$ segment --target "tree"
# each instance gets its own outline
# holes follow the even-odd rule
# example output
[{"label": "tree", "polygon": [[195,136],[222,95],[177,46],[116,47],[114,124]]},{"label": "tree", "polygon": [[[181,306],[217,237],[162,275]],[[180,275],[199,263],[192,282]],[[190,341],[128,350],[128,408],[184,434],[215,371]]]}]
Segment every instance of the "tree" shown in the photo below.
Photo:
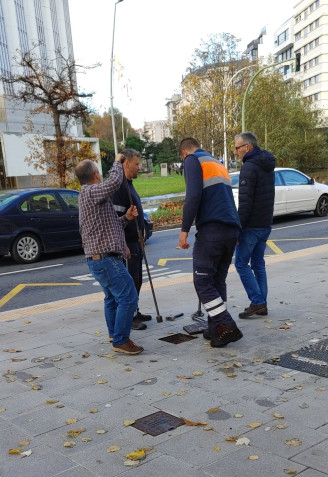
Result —
[{"label": "tree", "polygon": [[180,160],[178,156],[178,152],[174,142],[172,138],[164,138],[162,142],[158,146],[158,151],[156,159],[156,163],[158,164],[163,163],[167,163],[169,167],[170,166],[174,163],[179,162]]},{"label": "tree", "polygon": [[[90,115],[90,120],[88,125],[86,128],[87,133],[94,137],[97,137],[106,141],[113,142],[113,132],[111,115],[109,112],[105,112],[101,117],[99,114],[94,114]],[[119,142],[123,143],[123,136],[125,141],[128,136],[132,136],[135,135],[135,131],[132,127],[128,119],[124,117],[118,109],[114,108],[114,115],[116,131],[117,138]]]},{"label": "tree", "polygon": [[277,165],[293,167],[305,171],[310,171],[327,165],[327,151],[326,134],[323,128],[325,125],[321,111],[317,110],[314,104],[302,95],[301,83],[296,81],[286,83],[278,72],[267,72],[261,74],[256,78],[246,99],[245,110],[246,129],[254,132],[257,136],[261,146],[273,152],[277,160]]},{"label": "tree", "polygon": [[[54,131],[54,143],[45,143],[43,148],[36,146],[33,150],[33,143],[31,154],[26,160],[34,165],[34,167],[54,174],[57,178],[61,187],[65,187],[70,181],[73,168],[77,163],[71,157],[79,150],[79,159],[83,159],[84,150],[88,148],[87,157],[97,161],[96,155],[90,154],[90,149],[83,144],[78,147],[76,142],[70,138],[69,132],[72,124],[77,121],[82,121],[87,118],[88,108],[82,101],[92,97],[92,93],[78,93],[75,74],[89,68],[77,65],[72,58],[67,58],[57,49],[55,60],[48,60],[46,66],[32,49],[14,58],[17,64],[17,73],[12,73],[8,76],[0,76],[1,81],[8,85],[11,91],[9,99],[21,103],[30,108],[30,116],[41,114],[51,117]],[[30,134],[34,130],[36,137],[41,137],[42,131],[36,129],[30,118],[27,130]]]}]

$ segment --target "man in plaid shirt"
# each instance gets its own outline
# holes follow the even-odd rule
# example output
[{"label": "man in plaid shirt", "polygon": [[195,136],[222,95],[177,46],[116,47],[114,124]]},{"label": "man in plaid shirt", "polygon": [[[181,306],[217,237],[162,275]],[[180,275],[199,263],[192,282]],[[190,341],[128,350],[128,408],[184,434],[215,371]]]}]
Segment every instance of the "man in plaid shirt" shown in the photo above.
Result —
[{"label": "man in plaid shirt", "polygon": [[83,247],[89,269],[93,276],[100,284],[105,294],[104,303],[105,318],[109,333],[110,341],[113,341],[113,351],[129,354],[140,354],[144,349],[136,344],[130,339],[131,326],[134,313],[137,308],[138,296],[133,280],[123,262],[127,257],[127,250],[124,232],[124,227],[138,215],[136,207],[131,205],[124,216],[119,217],[113,207],[111,197],[120,186],[123,179],[123,163],[125,158],[122,154],[118,154],[110,171],[108,179],[103,182],[96,164],[90,160],[83,160],[75,168],[76,175],[82,187],[79,197],[79,221]]}]

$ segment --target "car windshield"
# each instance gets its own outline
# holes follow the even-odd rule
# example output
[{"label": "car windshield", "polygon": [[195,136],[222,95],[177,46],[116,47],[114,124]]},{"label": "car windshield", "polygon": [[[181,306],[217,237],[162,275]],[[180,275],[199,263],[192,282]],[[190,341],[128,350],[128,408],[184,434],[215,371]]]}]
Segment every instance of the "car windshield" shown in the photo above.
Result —
[{"label": "car windshield", "polygon": [[232,174],[230,175],[232,183],[232,185],[231,183],[232,188],[238,188],[239,186],[239,174]]},{"label": "car windshield", "polygon": [[5,192],[6,193],[0,194],[0,209],[2,209],[9,204],[14,201],[15,201],[18,196],[18,194]]}]

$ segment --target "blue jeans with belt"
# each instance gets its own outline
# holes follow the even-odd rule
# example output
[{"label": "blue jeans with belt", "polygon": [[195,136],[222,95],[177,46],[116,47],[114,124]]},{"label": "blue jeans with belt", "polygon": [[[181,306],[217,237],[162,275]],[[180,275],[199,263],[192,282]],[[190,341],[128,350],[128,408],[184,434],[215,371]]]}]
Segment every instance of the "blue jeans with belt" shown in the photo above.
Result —
[{"label": "blue jeans with belt", "polygon": [[235,266],[250,301],[254,305],[266,303],[268,290],[264,256],[266,246],[266,242],[271,232],[271,226],[261,228],[244,228],[240,234],[235,253]]},{"label": "blue jeans with belt", "polygon": [[87,263],[90,271],[93,276],[100,284],[105,294],[104,303],[104,312],[109,335],[113,337],[113,346],[121,345],[129,340],[132,321],[134,313],[137,307],[138,299],[138,295],[132,278],[120,257],[113,256],[109,256],[98,260],[88,260]]}]

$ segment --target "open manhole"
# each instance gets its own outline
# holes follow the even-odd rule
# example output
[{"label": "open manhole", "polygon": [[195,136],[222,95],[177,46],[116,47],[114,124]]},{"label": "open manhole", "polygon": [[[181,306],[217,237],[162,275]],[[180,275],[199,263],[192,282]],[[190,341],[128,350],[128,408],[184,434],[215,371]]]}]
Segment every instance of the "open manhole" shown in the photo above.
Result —
[{"label": "open manhole", "polygon": [[308,345],[296,351],[289,352],[277,358],[270,359],[264,362],[275,365],[304,372],[322,377],[328,378],[328,340],[326,339]]},{"label": "open manhole", "polygon": [[174,429],[185,424],[184,420],[182,419],[162,411],[157,412],[139,419],[135,421],[136,422],[130,426],[152,436],[157,436],[166,432]]},{"label": "open manhole", "polygon": [[166,337],[160,338],[158,339],[160,340],[168,342],[174,344],[178,344],[189,341],[193,339],[195,339],[198,337],[194,336],[186,335],[181,333],[177,333]]}]

